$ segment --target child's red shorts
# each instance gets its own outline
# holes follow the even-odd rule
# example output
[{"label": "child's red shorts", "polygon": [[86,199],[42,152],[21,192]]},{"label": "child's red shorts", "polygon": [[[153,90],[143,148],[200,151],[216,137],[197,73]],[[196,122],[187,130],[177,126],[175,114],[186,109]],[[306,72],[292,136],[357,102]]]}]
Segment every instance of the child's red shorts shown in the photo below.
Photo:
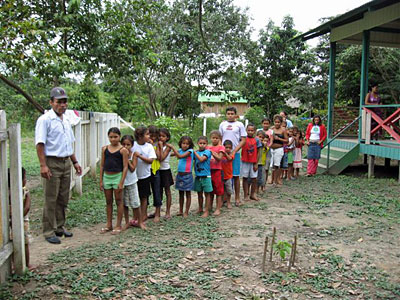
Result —
[{"label": "child's red shorts", "polygon": [[213,191],[212,193],[218,196],[220,196],[224,194],[224,185],[222,179],[222,170],[220,169],[212,169],[211,172],[211,177],[213,189]]}]

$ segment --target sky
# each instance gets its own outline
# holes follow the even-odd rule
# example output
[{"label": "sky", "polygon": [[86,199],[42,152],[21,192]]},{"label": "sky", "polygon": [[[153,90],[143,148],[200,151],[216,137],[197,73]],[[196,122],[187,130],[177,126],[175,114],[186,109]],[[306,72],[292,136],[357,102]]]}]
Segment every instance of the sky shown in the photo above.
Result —
[{"label": "sky", "polygon": [[[272,19],[276,25],[280,25],[284,16],[287,15],[291,15],[294,20],[295,28],[300,31],[305,32],[316,27],[320,24],[318,20],[323,17],[336,16],[344,13],[360,6],[368,2],[370,2],[366,0],[285,0],[234,0],[234,3],[238,6],[244,8],[248,6],[249,10],[248,14],[253,18],[251,25],[257,32],[261,29],[265,27],[269,19]],[[317,38],[310,42],[314,46],[317,42]],[[257,39],[257,33],[253,33],[253,38]]]}]

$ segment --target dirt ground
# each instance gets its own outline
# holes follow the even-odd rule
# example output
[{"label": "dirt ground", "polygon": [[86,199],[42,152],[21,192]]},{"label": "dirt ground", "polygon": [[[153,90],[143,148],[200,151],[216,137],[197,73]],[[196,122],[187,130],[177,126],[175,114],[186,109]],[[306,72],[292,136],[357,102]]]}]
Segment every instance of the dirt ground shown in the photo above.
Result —
[{"label": "dirt ground", "polygon": [[[39,231],[34,232],[31,247],[32,263],[39,266],[37,270],[22,278],[16,278],[0,291],[0,298],[22,298],[61,299],[74,298],[95,299],[99,298],[148,299],[361,299],[400,299],[400,187],[395,180],[377,179],[372,181],[364,178],[321,175],[313,178],[304,177],[279,187],[268,186],[260,201],[250,201],[239,208],[225,209],[220,217],[204,220],[196,216],[197,204],[196,196],[192,194],[192,215],[185,220],[179,217],[156,224],[149,220],[146,233],[136,229],[130,229],[119,236],[99,233],[102,223],[91,226],[73,228],[74,238],[62,240],[62,245],[51,245],[45,242]],[[269,263],[270,247],[268,247],[265,273],[261,272],[265,236],[269,238],[270,245],[274,226],[277,233],[276,242],[292,242],[296,234],[298,241],[295,265],[288,273],[288,253],[283,261],[275,251]],[[176,214],[178,206],[174,199],[172,213]]]}]

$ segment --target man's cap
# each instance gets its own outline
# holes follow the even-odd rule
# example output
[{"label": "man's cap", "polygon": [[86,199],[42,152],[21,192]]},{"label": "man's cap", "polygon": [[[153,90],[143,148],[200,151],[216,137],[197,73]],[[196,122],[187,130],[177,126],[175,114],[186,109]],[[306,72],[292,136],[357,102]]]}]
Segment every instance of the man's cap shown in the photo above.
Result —
[{"label": "man's cap", "polygon": [[68,98],[66,93],[64,89],[60,87],[56,87],[52,89],[50,93],[50,99],[66,99]]}]

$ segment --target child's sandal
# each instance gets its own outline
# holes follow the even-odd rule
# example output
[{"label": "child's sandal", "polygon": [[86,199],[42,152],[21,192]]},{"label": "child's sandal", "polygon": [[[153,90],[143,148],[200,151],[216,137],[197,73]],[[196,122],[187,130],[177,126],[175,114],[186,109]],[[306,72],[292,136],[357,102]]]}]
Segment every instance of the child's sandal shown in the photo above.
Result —
[{"label": "child's sandal", "polygon": [[111,234],[114,235],[119,235],[120,234],[122,230],[120,229],[116,229],[112,230]]},{"label": "child's sandal", "polygon": [[112,228],[104,227],[103,229],[102,227],[100,233],[103,234],[109,232],[113,230]]}]

